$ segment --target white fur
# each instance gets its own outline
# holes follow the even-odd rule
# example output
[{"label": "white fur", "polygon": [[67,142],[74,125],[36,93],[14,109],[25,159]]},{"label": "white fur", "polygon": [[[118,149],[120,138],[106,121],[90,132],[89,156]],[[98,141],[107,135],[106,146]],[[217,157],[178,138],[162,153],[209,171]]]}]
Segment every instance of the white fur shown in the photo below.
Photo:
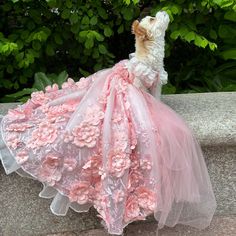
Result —
[{"label": "white fur", "polygon": [[[165,32],[168,26],[169,22],[169,17],[167,13],[163,11],[160,12],[157,12],[156,16],[152,17],[148,16],[141,20],[140,25],[147,30],[149,36],[153,38],[153,40],[148,46],[148,53],[145,57],[139,58],[135,53],[133,59],[132,57],[127,66],[128,66],[135,75],[135,79],[134,84],[138,87],[147,91],[151,93],[154,97],[159,98],[161,91],[161,86],[167,83],[168,74],[164,69],[164,65],[163,60],[164,60]],[[152,85],[146,83],[147,80],[153,80]],[[154,81],[159,77],[159,84]]]}]

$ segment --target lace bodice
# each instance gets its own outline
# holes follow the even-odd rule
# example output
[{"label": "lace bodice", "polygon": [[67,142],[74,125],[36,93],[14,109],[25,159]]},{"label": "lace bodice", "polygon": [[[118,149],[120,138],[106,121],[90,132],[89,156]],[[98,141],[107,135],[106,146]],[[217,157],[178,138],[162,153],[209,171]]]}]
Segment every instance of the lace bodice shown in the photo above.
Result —
[{"label": "lace bodice", "polygon": [[134,53],[130,54],[130,59],[127,61],[126,66],[130,73],[134,74],[135,78],[133,84],[137,87],[153,95],[154,97],[159,98],[160,94],[161,86],[167,83],[167,72],[163,69],[162,71],[158,71],[154,70],[151,66],[146,63],[141,61],[136,58]]}]

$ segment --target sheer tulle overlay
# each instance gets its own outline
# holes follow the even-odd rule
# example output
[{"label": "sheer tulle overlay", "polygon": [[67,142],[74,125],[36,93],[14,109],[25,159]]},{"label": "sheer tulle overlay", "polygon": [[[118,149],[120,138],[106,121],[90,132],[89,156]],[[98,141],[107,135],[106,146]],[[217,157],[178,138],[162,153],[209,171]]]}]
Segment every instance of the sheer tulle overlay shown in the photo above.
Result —
[{"label": "sheer tulle overlay", "polygon": [[42,182],[44,186],[40,196],[46,198],[53,198],[51,209],[55,215],[65,215],[69,207],[78,212],[88,211],[91,206],[95,207],[109,233],[114,234],[121,234],[126,225],[137,220],[144,220],[149,215],[153,213],[160,226],[173,226],[178,223],[189,225],[201,229],[209,225],[215,210],[216,204],[209,177],[201,150],[191,131],[177,114],[164,104],[132,84],[134,76],[127,69],[125,65],[126,61],[122,61],[111,68],[96,73],[75,83],[71,78],[59,90],[57,85],[47,87],[45,91],[34,92],[26,103],[8,111],[7,115],[2,117],[1,128],[0,150],[2,163],[7,174],[15,171],[22,176],[28,176]]}]

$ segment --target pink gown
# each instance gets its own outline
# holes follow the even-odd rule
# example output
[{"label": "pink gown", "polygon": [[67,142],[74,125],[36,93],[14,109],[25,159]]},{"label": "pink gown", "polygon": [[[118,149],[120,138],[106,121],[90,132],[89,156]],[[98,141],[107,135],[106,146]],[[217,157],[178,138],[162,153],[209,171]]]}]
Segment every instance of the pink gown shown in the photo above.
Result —
[{"label": "pink gown", "polygon": [[189,225],[201,229],[209,225],[216,207],[215,199],[207,170],[200,147],[190,130],[182,119],[170,108],[133,84],[134,76],[126,67],[127,59],[112,67],[98,72],[77,82],[70,79],[62,85],[60,90],[56,84],[47,87],[45,91],[34,92],[26,103],[8,111],[7,115],[2,117],[1,126],[0,150],[2,163],[7,174],[15,171],[21,175],[30,177],[42,182],[44,187],[39,196],[46,198],[53,198],[50,208],[55,215],[65,215],[70,207],[78,212],[88,211],[91,205],[97,210],[98,214],[109,233],[114,234],[121,234],[125,226],[134,221],[143,220],[150,214],[154,214],[160,228],[165,225],[174,227],[177,223]]}]

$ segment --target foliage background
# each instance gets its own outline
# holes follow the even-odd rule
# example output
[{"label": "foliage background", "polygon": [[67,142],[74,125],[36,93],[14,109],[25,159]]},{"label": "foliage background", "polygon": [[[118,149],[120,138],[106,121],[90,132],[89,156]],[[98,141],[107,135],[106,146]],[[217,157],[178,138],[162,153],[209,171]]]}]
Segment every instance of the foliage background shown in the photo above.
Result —
[{"label": "foliage background", "polygon": [[55,82],[59,84],[66,80],[68,74],[76,80],[103,68],[109,67],[121,59],[128,58],[128,54],[134,51],[134,38],[130,31],[130,27],[134,19],[149,14],[153,15],[159,10],[166,10],[170,16],[171,22],[166,35],[166,69],[169,74],[169,82],[164,88],[164,93],[208,92],[213,91],[236,91],[236,85],[236,0],[198,0],[194,1],[186,0],[165,1],[137,0],[106,0],[102,1],[96,0],[5,0],[0,3],[0,102],[25,101],[31,92],[42,89],[47,85]]}]

